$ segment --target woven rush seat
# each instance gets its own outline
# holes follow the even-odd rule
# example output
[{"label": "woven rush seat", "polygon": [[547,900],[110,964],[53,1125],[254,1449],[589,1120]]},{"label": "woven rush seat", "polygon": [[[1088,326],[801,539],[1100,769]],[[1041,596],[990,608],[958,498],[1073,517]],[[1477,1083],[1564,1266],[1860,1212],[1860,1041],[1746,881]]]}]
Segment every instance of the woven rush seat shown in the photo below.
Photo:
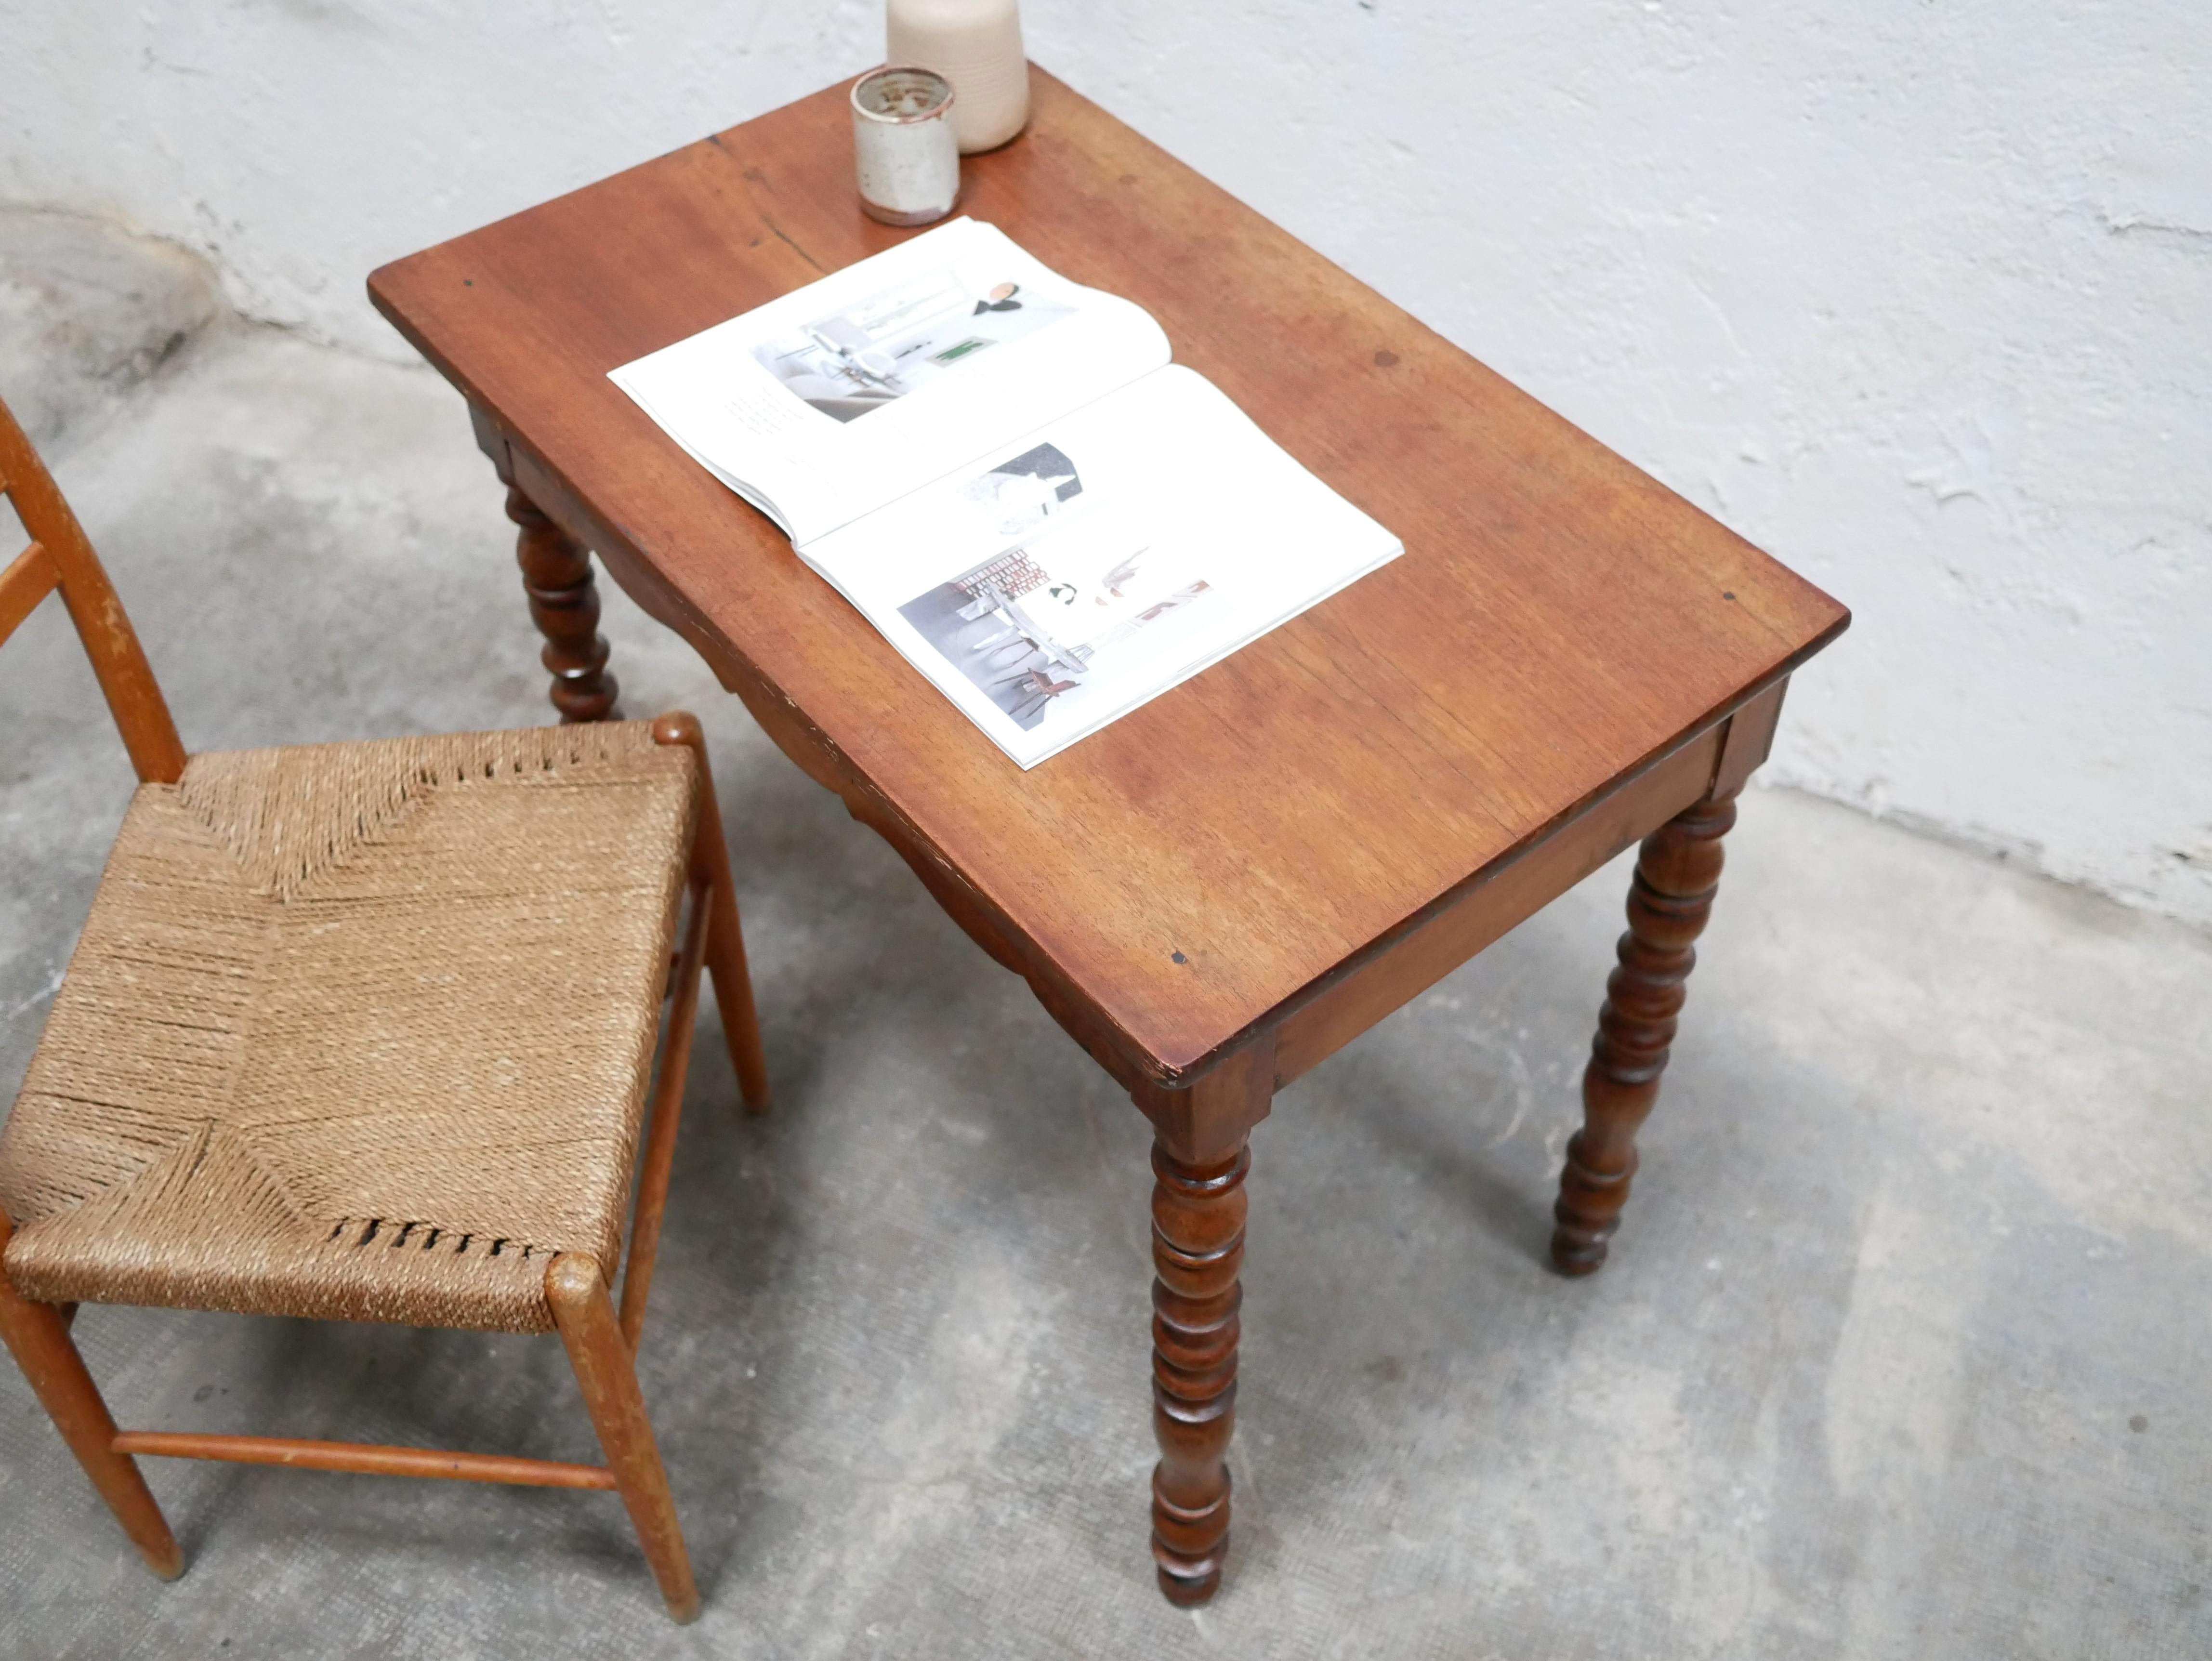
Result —
[{"label": "woven rush seat", "polygon": [[176,782],[137,789],[0,1146],[0,1202],[15,1223],[4,1269],[27,1297],[537,1332],[552,1329],[546,1269],[562,1251],[617,1263],[694,828],[696,755],[685,744],[654,743],[650,722],[626,722],[196,755]]}]

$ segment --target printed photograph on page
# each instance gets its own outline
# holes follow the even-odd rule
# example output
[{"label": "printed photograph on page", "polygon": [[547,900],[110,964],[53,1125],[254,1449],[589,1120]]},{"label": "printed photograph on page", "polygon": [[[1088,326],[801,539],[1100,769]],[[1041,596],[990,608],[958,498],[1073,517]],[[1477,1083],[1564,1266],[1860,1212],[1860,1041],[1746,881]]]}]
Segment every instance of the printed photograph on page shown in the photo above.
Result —
[{"label": "printed photograph on page", "polygon": [[950,266],[905,279],[753,347],[753,356],[787,390],[810,407],[842,423],[849,423],[958,372],[985,352],[1030,335],[1072,314],[1073,308],[1007,277],[972,283]]},{"label": "printed photograph on page", "polygon": [[927,645],[1025,732],[1083,719],[1086,707],[1126,701],[1135,682],[1158,675],[1172,648],[1219,609],[1223,596],[1205,568],[1204,543],[1157,519],[1142,520],[1086,498],[1079,463],[1060,447],[1047,442],[971,478],[957,494],[957,509],[977,544],[994,548],[990,557],[899,605],[899,613]]}]

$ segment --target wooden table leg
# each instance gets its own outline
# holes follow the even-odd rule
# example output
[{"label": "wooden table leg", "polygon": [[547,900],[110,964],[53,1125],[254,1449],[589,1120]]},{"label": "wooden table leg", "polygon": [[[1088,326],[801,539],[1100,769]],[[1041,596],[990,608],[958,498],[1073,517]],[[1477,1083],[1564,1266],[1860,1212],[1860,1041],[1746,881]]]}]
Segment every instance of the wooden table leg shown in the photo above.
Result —
[{"label": "wooden table leg", "polygon": [[1174,1603],[1190,1606],[1211,1599],[1218,1586],[1229,1541],[1231,1482],[1225,1462],[1234,1424],[1249,1129],[1267,1110],[1273,1088],[1272,1042],[1262,1042],[1182,1091],[1139,1091],[1136,1098],[1155,1122],[1153,1219],[1153,1418],[1161,1457],[1152,1480],[1152,1547],[1161,1591]]},{"label": "wooden table leg", "polygon": [[1162,1456],[1152,1481],[1153,1549],[1160,1587],[1170,1602],[1186,1605],[1207,1601],[1217,1589],[1228,1543],[1231,1484],[1224,1457],[1233,1433],[1242,1288],[1239,1281],[1247,1204],[1243,1185],[1249,1166],[1249,1146],[1224,1160],[1187,1165],[1156,1144],[1152,1159],[1157,1180],[1153,1197],[1153,1347],[1155,1433]]},{"label": "wooden table leg", "polygon": [[1589,1064],[1583,1078],[1584,1126],[1568,1143],[1551,1248],[1552,1263],[1562,1274],[1580,1277],[1602,1266],[1638,1163],[1635,1135],[1656,1101],[1695,958],[1693,943],[1707,923],[1723,865],[1722,838],[1735,821],[1735,792],[1701,800],[1661,827],[1643,843],[1626,909],[1630,928],[1620,937]]},{"label": "wooden table leg", "polygon": [[532,619],[545,641],[540,660],[553,678],[549,694],[564,724],[617,719],[617,681],[605,668],[611,653],[607,641],[598,632],[600,608],[589,551],[572,539],[514,484],[509,467],[499,465],[500,477],[507,486],[506,515],[518,526],[517,554]]}]

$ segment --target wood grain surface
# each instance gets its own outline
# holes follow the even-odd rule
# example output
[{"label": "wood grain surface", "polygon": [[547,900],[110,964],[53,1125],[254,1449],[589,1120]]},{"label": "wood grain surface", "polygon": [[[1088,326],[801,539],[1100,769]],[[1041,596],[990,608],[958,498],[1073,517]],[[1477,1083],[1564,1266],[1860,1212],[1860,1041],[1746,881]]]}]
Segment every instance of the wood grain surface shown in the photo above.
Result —
[{"label": "wood grain surface", "polygon": [[[779,532],[691,461],[605,378],[606,371],[912,235],[870,221],[857,204],[842,85],[379,271],[369,285],[379,308],[464,392],[529,500],[591,548],[646,608],[686,635],[787,751],[898,846],[943,903],[1124,1082],[1188,1083],[1346,974],[1420,916],[1567,830],[1605,797],[1696,739],[1720,747],[1719,723],[1844,629],[1843,607],[1048,75],[1037,71],[1031,127],[1004,150],[967,160],[962,211],[994,223],[1067,277],[1132,297],[1159,318],[1181,361],[1209,376],[1291,453],[1404,540],[1406,557],[1032,771],[1022,773],[796,556]],[[1710,771],[1689,796],[1657,804],[1619,837],[1639,837],[1710,787]]]}]

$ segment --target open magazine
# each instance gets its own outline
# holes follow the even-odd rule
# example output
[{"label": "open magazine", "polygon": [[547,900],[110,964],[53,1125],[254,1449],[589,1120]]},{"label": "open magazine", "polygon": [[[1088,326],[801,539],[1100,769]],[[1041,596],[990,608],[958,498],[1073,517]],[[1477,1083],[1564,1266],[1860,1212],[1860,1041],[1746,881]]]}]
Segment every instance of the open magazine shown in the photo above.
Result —
[{"label": "open magazine", "polygon": [[1061,280],[993,227],[963,217],[612,372],[611,378],[687,452],[789,533],[798,553],[1025,769],[1200,671],[1400,553],[1400,542],[1291,459],[1203,376],[1174,365],[1161,327],[1133,302]]}]

